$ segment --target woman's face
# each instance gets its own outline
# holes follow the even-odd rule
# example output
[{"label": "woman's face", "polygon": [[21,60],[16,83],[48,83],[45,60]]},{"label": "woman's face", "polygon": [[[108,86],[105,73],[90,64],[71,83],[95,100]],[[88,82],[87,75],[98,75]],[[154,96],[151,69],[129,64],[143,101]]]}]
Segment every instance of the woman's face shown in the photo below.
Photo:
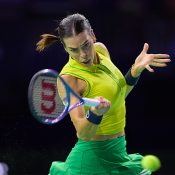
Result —
[{"label": "woman's face", "polygon": [[65,50],[69,53],[71,57],[84,66],[88,67],[92,65],[92,64],[97,62],[97,59],[94,48],[95,37],[93,33],[91,34],[90,34],[86,31],[84,31],[79,34],[78,35],[62,39],[65,45]]}]

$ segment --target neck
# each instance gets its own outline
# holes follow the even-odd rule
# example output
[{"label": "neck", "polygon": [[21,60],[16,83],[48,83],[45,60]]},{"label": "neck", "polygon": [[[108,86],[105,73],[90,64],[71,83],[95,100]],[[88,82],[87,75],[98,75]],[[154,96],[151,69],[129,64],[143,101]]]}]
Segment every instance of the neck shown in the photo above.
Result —
[{"label": "neck", "polygon": [[98,54],[96,53],[94,57],[94,62],[92,63],[96,64],[99,64],[100,63]]}]

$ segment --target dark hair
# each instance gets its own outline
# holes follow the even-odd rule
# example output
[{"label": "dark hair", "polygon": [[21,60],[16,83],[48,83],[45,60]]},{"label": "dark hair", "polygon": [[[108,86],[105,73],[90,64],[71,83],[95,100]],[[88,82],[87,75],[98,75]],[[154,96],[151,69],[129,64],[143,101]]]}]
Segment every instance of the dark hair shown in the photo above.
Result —
[{"label": "dark hair", "polygon": [[45,34],[41,35],[41,37],[42,39],[36,44],[37,46],[36,50],[40,52],[44,50],[47,46],[48,47],[54,43],[58,41],[62,41],[60,42],[64,45],[63,39],[67,37],[75,36],[82,32],[86,30],[87,32],[91,33],[92,31],[91,26],[88,20],[82,15],[77,13],[75,14],[69,15],[61,20],[57,29],[55,30],[58,32],[58,36],[49,34]]}]

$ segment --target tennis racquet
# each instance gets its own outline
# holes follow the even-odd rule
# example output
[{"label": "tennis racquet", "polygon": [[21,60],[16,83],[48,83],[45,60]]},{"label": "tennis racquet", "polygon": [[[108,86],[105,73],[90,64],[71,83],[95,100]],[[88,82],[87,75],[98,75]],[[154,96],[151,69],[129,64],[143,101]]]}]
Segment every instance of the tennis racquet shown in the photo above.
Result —
[{"label": "tennis racquet", "polygon": [[[32,114],[39,122],[46,124],[53,124],[58,122],[62,120],[70,111],[79,106],[98,106],[100,102],[97,100],[87,98],[83,98],[77,95],[68,85],[61,76],[59,76],[58,72],[54,70],[50,69],[43,69],[36,73],[32,78],[29,85],[28,90],[28,97],[29,107]],[[75,104],[71,104],[71,99],[73,96],[77,99]]]}]

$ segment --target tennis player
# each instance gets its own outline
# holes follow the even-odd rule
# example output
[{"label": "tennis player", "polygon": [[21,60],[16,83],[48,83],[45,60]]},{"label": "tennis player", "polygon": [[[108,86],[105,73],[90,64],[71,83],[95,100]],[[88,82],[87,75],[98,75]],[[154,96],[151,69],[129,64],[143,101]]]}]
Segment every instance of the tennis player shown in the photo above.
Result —
[{"label": "tennis player", "polygon": [[[79,95],[83,97],[96,98],[101,101],[100,105],[97,107],[78,107],[70,112],[70,116],[77,133],[78,140],[73,149],[72,149],[65,162],[56,161],[52,163],[50,170],[50,175],[140,175],[148,175],[152,173],[143,169],[140,163],[142,157],[139,153],[133,154],[128,154],[126,147],[125,132],[126,118],[125,120],[126,111],[125,100],[127,96],[136,84],[141,74],[145,69],[150,72],[154,72],[153,67],[166,67],[168,62],[170,62],[169,55],[165,54],[148,54],[149,45],[145,43],[141,52],[134,62],[131,68],[125,76],[123,76],[119,69],[113,64],[108,51],[104,44],[97,42],[95,35],[88,20],[82,14],[72,14],[61,20],[57,29],[58,35],[45,34],[41,35],[41,39],[37,44],[37,50],[42,51],[47,47],[56,42],[61,42],[65,50],[69,56],[69,60],[60,73],[63,78],[74,91]],[[71,103],[77,101],[72,96]]]}]

